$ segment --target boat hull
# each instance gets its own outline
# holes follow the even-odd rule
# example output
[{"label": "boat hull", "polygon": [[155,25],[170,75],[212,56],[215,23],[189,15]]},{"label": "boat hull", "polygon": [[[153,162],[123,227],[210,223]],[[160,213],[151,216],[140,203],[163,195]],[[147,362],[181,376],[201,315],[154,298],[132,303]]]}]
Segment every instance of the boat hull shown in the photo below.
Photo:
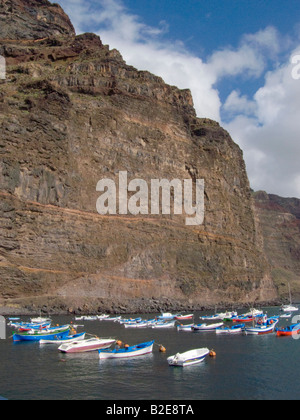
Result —
[{"label": "boat hull", "polygon": [[96,351],[100,349],[106,349],[116,342],[116,340],[112,339],[103,340],[99,339],[101,340],[85,340],[77,342],[76,340],[75,342],[68,344],[62,344],[58,349],[60,352],[65,353],[80,353]]},{"label": "boat hull", "polygon": [[85,333],[80,333],[82,334],[77,334],[73,336],[67,336],[61,339],[57,339],[47,340],[46,339],[40,340],[40,343],[41,345],[46,344],[58,344],[71,343],[76,341],[80,341],[85,339]]},{"label": "boat hull", "polygon": [[299,335],[300,333],[300,326],[299,324],[295,324],[285,328],[280,328],[276,330],[277,337],[278,336],[293,336],[295,337]]},{"label": "boat hull", "polygon": [[193,365],[201,363],[205,360],[205,358],[209,353],[209,349],[205,348],[206,349],[199,349],[193,350],[180,354],[178,353],[177,355],[171,356],[167,359],[169,366],[180,367],[184,367]]},{"label": "boat hull", "polygon": [[243,332],[245,325],[240,325],[242,326],[237,326],[229,328],[230,327],[222,328],[217,328],[216,330],[216,334],[223,334],[230,335],[241,334]]},{"label": "boat hull", "polygon": [[99,352],[99,356],[100,360],[113,359],[125,359],[137,357],[152,353],[154,341],[152,341],[147,343],[143,343],[139,345],[129,347],[126,349],[104,350],[100,350]]},{"label": "boat hull", "polygon": [[67,336],[69,335],[69,329],[65,329],[67,330],[58,331],[53,333],[37,334],[27,334],[29,333],[23,334],[14,334],[13,336],[13,340],[14,342],[25,341],[30,341],[37,342],[41,340],[51,340],[62,339]]},{"label": "boat hull", "polygon": [[223,326],[223,322],[221,323],[213,324],[209,325],[205,324],[194,325],[192,326],[192,330],[196,332],[207,332],[214,331],[218,328],[222,327]]}]

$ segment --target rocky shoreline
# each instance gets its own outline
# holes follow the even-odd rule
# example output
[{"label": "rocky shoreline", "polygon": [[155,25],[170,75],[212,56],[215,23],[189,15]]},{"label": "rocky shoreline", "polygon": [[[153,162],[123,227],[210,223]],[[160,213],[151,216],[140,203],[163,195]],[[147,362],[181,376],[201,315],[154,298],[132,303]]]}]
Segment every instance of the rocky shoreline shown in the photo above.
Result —
[{"label": "rocky shoreline", "polygon": [[3,316],[24,316],[47,315],[95,315],[104,313],[113,314],[139,314],[169,312],[174,312],[179,313],[200,311],[201,312],[217,310],[216,311],[249,309],[254,306],[264,307],[273,306],[279,306],[284,302],[279,300],[273,301],[259,302],[259,304],[243,303],[239,303],[228,305],[220,303],[217,308],[213,305],[207,305],[207,306],[191,304],[186,304],[182,302],[165,299],[143,298],[132,302],[125,303],[117,302],[98,302],[98,305],[85,303],[80,306],[72,306],[59,302],[51,306],[46,304],[40,306],[36,303],[29,303],[23,306],[14,304],[0,306],[0,314]]}]

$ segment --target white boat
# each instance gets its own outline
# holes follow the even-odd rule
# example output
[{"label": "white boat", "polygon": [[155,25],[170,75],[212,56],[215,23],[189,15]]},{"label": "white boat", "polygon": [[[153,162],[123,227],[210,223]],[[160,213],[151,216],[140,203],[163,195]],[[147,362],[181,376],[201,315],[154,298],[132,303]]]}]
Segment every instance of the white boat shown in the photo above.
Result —
[{"label": "white boat", "polygon": [[66,344],[62,344],[58,349],[60,351],[64,353],[78,353],[94,351],[101,349],[107,349],[117,341],[114,339],[107,339],[95,338],[97,337],[89,339],[80,341],[75,341],[71,343]]},{"label": "white boat", "polygon": [[159,321],[160,320],[171,320],[175,318],[177,316],[172,314],[172,313],[162,313],[161,315],[157,317]]},{"label": "white boat", "polygon": [[288,313],[292,312],[296,312],[300,309],[299,308],[293,305],[283,305],[281,308],[282,311],[284,312],[288,312]]},{"label": "white boat", "polygon": [[237,316],[237,312],[233,311],[231,312],[217,313],[217,314],[209,316],[201,316],[199,317],[200,319],[208,321],[209,320],[222,320],[226,318],[227,319],[231,319],[236,316]]},{"label": "white boat", "polygon": [[177,353],[176,355],[168,357],[168,359],[167,360],[170,366],[184,367],[196,364],[203,362],[205,358],[210,352],[208,348],[198,348],[200,349],[196,349],[188,351],[184,353]]},{"label": "white boat", "polygon": [[171,321],[169,322],[157,322],[150,325],[153,329],[164,328],[171,328],[175,326],[175,322],[177,321]]},{"label": "white boat", "polygon": [[49,322],[53,322],[52,321],[50,318],[38,317],[36,318],[31,318],[31,323],[36,324],[41,324]]},{"label": "white boat", "polygon": [[60,339],[44,340],[40,340],[40,345],[49,344],[54,344],[58,345],[63,344],[72,343],[76,341],[81,341],[85,339],[85,333],[82,333],[73,335],[69,336],[64,337],[66,338]]},{"label": "white boat", "polygon": [[177,331],[192,331],[192,326],[195,324],[181,325],[183,324],[177,326]]},{"label": "white boat", "polygon": [[113,322],[121,320],[121,316],[117,316],[115,317],[106,317],[101,320],[104,321],[115,321]]},{"label": "white boat", "polygon": [[118,348],[111,350],[99,350],[99,356],[100,360],[111,359],[124,359],[136,357],[152,353],[154,341],[149,341],[151,342],[148,342],[132,346],[128,346],[124,348]]},{"label": "white boat", "polygon": [[218,328],[222,327],[223,326],[223,322],[219,322],[221,323],[209,324],[205,324],[207,323],[201,324],[195,325],[195,323],[192,327],[192,330],[195,331],[214,331]]},{"label": "white boat", "polygon": [[131,322],[125,323],[123,324],[125,328],[145,328],[149,326],[147,325],[149,325],[147,321],[142,321],[138,322]]},{"label": "white boat", "polygon": [[139,318],[121,319],[120,318],[119,323],[122,324],[130,324],[137,323],[142,321],[142,318],[141,317],[137,317]]},{"label": "white boat", "polygon": [[262,315],[263,315],[264,311],[263,310],[259,310],[254,308],[251,308],[249,312],[241,315],[238,317],[256,317]]},{"label": "white boat", "polygon": [[99,319],[100,321],[105,319],[109,317],[109,315],[107,314],[101,314],[103,315],[98,315],[97,317],[98,321]]},{"label": "white boat", "polygon": [[281,315],[280,314],[280,318],[287,318],[285,319],[290,318],[292,317],[292,313],[285,313]]},{"label": "white boat", "polygon": [[287,305],[282,305],[281,310],[284,312],[296,312],[300,309],[299,308],[293,305],[292,302],[292,297],[291,292],[290,283],[288,283],[289,295],[290,303]]}]

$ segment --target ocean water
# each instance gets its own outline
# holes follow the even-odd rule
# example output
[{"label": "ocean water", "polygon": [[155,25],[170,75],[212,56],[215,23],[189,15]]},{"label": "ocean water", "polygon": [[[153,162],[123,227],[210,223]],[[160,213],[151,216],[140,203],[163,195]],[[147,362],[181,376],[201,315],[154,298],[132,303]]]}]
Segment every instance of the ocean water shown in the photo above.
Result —
[{"label": "ocean water", "polygon": [[[54,324],[64,324],[72,322],[84,324],[84,328],[78,328],[78,332],[82,331],[102,337],[113,337],[131,345],[155,339],[153,354],[134,359],[99,361],[98,352],[79,354],[60,354],[55,345],[41,346],[37,343],[13,343],[11,336],[12,330],[7,327],[7,340],[0,340],[0,396],[10,400],[92,400],[113,401],[118,400],[179,401],[227,400],[298,400],[300,396],[300,340],[296,340],[291,337],[278,337],[274,334],[263,336],[220,336],[212,332],[179,332],[175,329],[127,329],[118,323],[106,321],[75,321],[73,317],[53,317]],[[216,358],[207,357],[202,364],[181,368],[168,367],[167,357],[174,354],[201,347],[207,347],[216,351]],[[279,314],[279,308],[267,308],[268,315]],[[291,320],[280,320],[279,327],[291,324]],[[201,323],[199,316],[204,313],[195,313],[195,323]],[[159,344],[167,348],[165,353],[159,352]],[[154,315],[144,315],[145,319]]]}]

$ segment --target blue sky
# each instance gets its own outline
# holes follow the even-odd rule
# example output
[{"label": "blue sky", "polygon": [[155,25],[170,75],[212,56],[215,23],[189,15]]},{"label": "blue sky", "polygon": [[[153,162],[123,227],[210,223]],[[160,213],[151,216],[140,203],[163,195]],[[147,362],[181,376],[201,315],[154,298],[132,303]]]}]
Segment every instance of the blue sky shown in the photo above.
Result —
[{"label": "blue sky", "polygon": [[198,117],[208,117],[218,121],[226,129],[243,150],[251,185],[254,190],[262,189],[275,194],[300,197],[300,121],[300,79],[291,76],[295,64],[290,63],[292,58],[300,55],[300,0],[105,0],[57,0],[69,15],[78,34],[84,32],[98,33],[103,42],[120,51],[127,63],[141,70],[147,70],[162,77],[168,83],[183,88],[191,88]]}]

